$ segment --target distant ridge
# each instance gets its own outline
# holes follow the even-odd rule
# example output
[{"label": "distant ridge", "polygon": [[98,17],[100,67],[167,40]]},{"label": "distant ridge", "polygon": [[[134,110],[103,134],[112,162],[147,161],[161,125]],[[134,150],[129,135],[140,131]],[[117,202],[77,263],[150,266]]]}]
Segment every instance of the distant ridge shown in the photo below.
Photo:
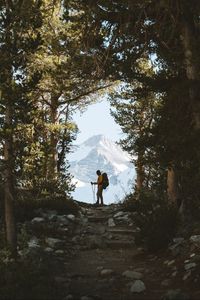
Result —
[{"label": "distant ridge", "polygon": [[108,190],[105,195],[108,203],[114,202],[115,200],[125,196],[125,195],[130,189],[134,182],[135,174],[135,169],[134,165],[130,162],[131,158],[128,153],[124,152],[119,145],[114,142],[103,135],[94,135],[79,145],[75,146],[74,153],[71,153],[69,157],[70,168],[69,169],[74,178],[73,182],[76,182],[77,187],[73,195],[75,199],[84,202],[91,203],[91,190],[90,181],[96,181],[96,170],[99,169],[102,171],[107,172],[110,181],[110,185]]}]

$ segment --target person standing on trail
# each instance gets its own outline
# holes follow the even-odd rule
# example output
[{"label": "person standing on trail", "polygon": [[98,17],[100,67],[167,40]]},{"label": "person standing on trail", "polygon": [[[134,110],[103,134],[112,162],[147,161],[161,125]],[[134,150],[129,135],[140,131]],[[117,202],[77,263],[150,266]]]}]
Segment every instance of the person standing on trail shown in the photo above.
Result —
[{"label": "person standing on trail", "polygon": [[100,201],[101,201],[101,205],[103,205],[103,194],[102,196],[103,190],[103,177],[99,169],[98,171],[97,169],[96,173],[98,177],[97,180],[97,182],[91,182],[92,185],[95,184],[97,185],[97,192],[96,197],[97,195],[97,200],[96,205],[100,205]]}]

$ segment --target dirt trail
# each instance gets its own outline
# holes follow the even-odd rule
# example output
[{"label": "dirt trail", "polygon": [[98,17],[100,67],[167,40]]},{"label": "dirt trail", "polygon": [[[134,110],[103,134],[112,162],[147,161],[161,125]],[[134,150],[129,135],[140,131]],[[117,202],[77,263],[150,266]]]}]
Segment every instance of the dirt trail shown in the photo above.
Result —
[{"label": "dirt trail", "polygon": [[[169,290],[176,289],[181,289],[181,291],[190,295],[192,290],[192,299],[200,299],[198,288],[193,282],[185,283],[182,278],[182,273],[180,272],[179,276],[173,277],[171,270],[164,262],[173,258],[169,257],[168,254],[152,255],[147,253],[137,246],[134,241],[134,236],[135,228],[130,225],[115,224],[115,226],[108,226],[114,213],[113,206],[102,207],[96,208],[92,207],[85,209],[85,221],[80,228],[77,228],[75,240],[76,239],[77,250],[76,255],[72,257],[64,263],[64,271],[63,276],[68,277],[67,286],[68,294],[65,299],[82,300],[96,299],[107,300],[143,300],[150,299],[154,300],[161,299]],[[145,286],[145,290],[141,292],[131,292],[134,283],[138,278]],[[126,271],[135,272],[134,278],[130,278],[133,274],[127,277],[122,274]]]}]

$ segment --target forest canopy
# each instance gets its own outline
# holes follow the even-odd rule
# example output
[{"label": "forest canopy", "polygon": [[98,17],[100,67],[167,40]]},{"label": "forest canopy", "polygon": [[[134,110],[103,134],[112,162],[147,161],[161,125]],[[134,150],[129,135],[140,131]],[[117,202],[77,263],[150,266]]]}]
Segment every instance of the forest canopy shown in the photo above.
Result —
[{"label": "forest canopy", "polygon": [[27,191],[39,199],[42,195],[61,194],[69,198],[73,188],[68,167],[67,157],[77,133],[77,126],[72,119],[72,113],[87,106],[104,91],[109,95],[113,116],[124,132],[124,138],[119,142],[122,146],[136,161],[137,178],[134,192],[138,198],[142,190],[147,189],[166,195],[168,202],[177,205],[184,200],[185,204],[192,201],[195,207],[199,207],[200,195],[200,92],[199,75],[200,56],[199,52],[200,26],[200,5],[198,0],[137,0],[133,1],[105,0],[60,1],[56,0],[0,0],[0,84],[1,184],[2,207],[5,209],[6,241],[14,253],[17,248],[17,240],[15,216],[15,206]]}]

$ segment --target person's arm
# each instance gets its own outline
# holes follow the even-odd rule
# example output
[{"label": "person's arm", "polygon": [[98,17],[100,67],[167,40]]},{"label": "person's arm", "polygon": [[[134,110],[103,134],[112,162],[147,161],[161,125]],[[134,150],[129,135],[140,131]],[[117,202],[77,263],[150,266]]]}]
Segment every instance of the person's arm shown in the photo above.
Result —
[{"label": "person's arm", "polygon": [[99,183],[95,182],[91,182],[92,185],[97,185]]}]

